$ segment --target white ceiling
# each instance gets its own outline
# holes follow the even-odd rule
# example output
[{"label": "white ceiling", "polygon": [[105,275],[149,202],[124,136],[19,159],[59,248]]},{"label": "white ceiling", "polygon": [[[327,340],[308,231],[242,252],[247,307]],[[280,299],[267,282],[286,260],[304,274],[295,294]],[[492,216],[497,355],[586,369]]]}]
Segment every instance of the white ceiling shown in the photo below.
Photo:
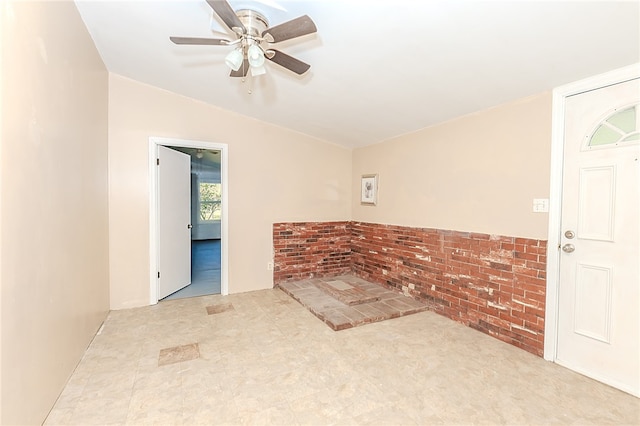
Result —
[{"label": "white ceiling", "polygon": [[593,1],[361,0],[228,0],[234,9],[252,7],[266,15],[272,26],[308,13],[318,27],[318,33],[280,43],[273,47],[312,65],[310,71],[300,77],[272,63],[267,63],[267,74],[256,78],[230,78],[224,59],[231,46],[177,46],[169,41],[169,36],[228,37],[230,33],[204,0],[171,1],[159,0],[114,1],[76,0],[80,13],[109,71],[242,114],[348,147],[365,146],[503,103],[552,89],[557,86],[640,61],[640,1]]}]

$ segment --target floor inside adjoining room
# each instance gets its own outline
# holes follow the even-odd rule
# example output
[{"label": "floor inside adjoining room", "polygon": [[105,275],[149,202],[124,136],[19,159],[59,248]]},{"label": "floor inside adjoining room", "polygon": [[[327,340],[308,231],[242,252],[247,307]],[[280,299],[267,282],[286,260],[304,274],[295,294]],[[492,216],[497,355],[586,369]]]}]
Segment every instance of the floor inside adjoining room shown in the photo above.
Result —
[{"label": "floor inside adjoining room", "polygon": [[640,400],[429,311],[414,314],[336,332],[278,288],[226,296],[217,295],[167,301],[154,306],[110,312],[101,333],[95,337],[44,424],[51,425],[132,424],[196,425],[201,424],[345,425],[502,424],[640,424]]},{"label": "floor inside adjoining room", "polygon": [[192,240],[191,245],[191,284],[161,300],[163,301],[216,294],[221,294],[221,240],[217,240]]}]

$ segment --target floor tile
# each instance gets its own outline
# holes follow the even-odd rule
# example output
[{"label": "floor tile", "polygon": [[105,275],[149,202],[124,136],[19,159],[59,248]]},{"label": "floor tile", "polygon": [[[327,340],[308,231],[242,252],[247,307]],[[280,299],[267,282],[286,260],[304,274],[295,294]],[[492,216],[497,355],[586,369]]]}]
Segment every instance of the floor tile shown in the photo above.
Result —
[{"label": "floor tile", "polygon": [[234,309],[233,305],[229,303],[222,303],[224,304],[219,304],[207,306],[206,309],[208,315],[217,314],[224,312],[229,311]]},{"label": "floor tile", "polygon": [[192,344],[162,349],[159,354],[158,362],[158,366],[160,366],[198,359],[200,355],[199,350],[198,343],[192,343]]},{"label": "floor tile", "polygon": [[[136,425],[152,424],[169,425],[319,425],[534,424],[627,425],[640,423],[640,400],[431,312],[423,312],[335,332],[299,303],[279,303],[292,298],[278,289],[226,296],[207,296],[159,303],[150,307],[110,312],[102,333],[96,336],[44,424],[49,425],[86,425],[93,424]],[[158,366],[159,350],[191,345],[197,342],[199,358]],[[232,304],[235,308],[219,315],[206,315],[206,306]]]}]

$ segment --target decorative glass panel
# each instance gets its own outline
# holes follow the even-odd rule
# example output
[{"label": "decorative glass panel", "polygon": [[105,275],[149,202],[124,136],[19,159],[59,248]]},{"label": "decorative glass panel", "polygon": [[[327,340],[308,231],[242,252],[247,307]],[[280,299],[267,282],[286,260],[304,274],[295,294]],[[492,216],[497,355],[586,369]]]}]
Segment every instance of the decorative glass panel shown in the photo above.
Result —
[{"label": "decorative glass panel", "polygon": [[605,125],[600,125],[593,135],[590,142],[589,146],[595,146],[611,144],[615,143],[621,138],[621,134],[613,130],[609,127]]},{"label": "decorative glass panel", "polygon": [[623,142],[634,142],[640,140],[640,135],[638,127],[639,122],[638,118],[640,104],[626,109],[615,112],[598,126],[589,139],[588,147],[596,147],[608,145],[616,145]]},{"label": "decorative glass panel", "polygon": [[632,107],[617,113],[607,120],[611,124],[619,129],[625,133],[630,133],[636,130],[636,109]]}]

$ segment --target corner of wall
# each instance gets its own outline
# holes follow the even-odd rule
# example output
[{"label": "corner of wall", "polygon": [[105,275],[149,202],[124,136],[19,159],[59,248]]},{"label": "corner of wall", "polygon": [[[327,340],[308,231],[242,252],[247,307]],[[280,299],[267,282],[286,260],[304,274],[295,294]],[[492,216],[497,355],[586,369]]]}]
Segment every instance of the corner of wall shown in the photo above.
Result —
[{"label": "corner of wall", "polygon": [[[3,127],[4,120],[3,111],[4,95],[3,90],[4,86],[3,73],[4,41],[4,30],[8,24],[5,20],[6,14],[5,8],[10,7],[5,0],[0,3],[0,165],[2,164],[3,156],[3,138],[4,140]],[[2,299],[3,292],[2,242],[2,213],[3,209],[2,200],[2,196],[0,196],[0,322],[2,318]],[[0,425],[2,422],[2,413],[3,409],[2,396],[3,380],[2,375],[3,367],[2,369],[3,337],[2,329],[0,326]],[[0,171],[0,194],[2,194],[2,174]]]}]

